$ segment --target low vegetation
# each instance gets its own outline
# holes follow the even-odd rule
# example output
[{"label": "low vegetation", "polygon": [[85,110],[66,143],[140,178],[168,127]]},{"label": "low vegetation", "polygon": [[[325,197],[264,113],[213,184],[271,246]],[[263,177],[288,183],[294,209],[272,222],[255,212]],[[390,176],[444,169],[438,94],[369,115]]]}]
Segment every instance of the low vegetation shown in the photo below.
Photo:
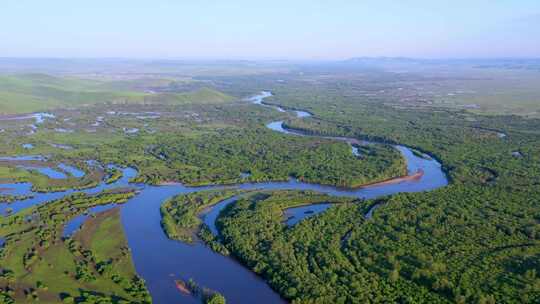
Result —
[{"label": "low vegetation", "polygon": [[[234,98],[209,88],[202,88],[186,93],[176,93],[172,92],[162,93],[150,92],[143,90],[137,90],[137,86],[126,86],[119,83],[105,81],[74,78],[58,77],[42,74],[24,74],[20,75],[8,75],[0,76],[0,114],[24,113],[48,110],[57,108],[90,105],[99,103],[146,104],[150,103],[163,104],[181,104],[198,103],[217,104],[229,102]],[[173,82],[165,80],[161,84],[155,81],[149,83],[157,86]]]},{"label": "low vegetation", "polygon": [[[32,182],[36,190],[44,191],[87,186],[97,181],[120,178],[118,171],[83,167],[82,162],[88,160],[137,168],[139,174],[133,181],[154,184],[173,181],[196,185],[283,180],[293,177],[310,182],[351,187],[403,175],[406,165],[397,151],[385,145],[363,147],[363,158],[353,156],[349,145],[326,139],[278,134],[264,128],[269,121],[285,120],[286,126],[318,135],[343,136],[405,145],[440,161],[451,182],[448,187],[424,193],[400,194],[377,199],[380,206],[369,220],[363,216],[373,201],[361,202],[306,192],[289,191],[244,193],[237,202],[227,207],[218,219],[219,238],[201,224],[200,213],[217,202],[240,193],[232,189],[178,196],[162,205],[163,227],[170,238],[190,242],[196,233],[215,250],[237,258],[265,279],[279,293],[293,303],[533,303],[540,302],[540,236],[538,199],[540,195],[540,120],[513,116],[483,116],[475,113],[517,113],[536,118],[536,105],[506,107],[496,102],[493,108],[478,98],[479,109],[461,107],[461,97],[450,103],[423,94],[415,85],[416,81],[445,91],[449,83],[433,76],[420,79],[412,74],[331,69],[296,67],[292,73],[200,76],[189,81],[152,81],[154,90],[137,82],[112,83],[51,78],[37,75],[4,77],[0,81],[6,91],[0,98],[1,112],[12,113],[5,100],[24,100],[18,111],[35,111],[40,104],[54,109],[55,116],[33,127],[34,119],[2,121],[0,153],[4,155],[37,154],[47,156],[51,165],[67,159],[88,173],[84,178],[55,181],[3,161],[0,174],[3,181]],[[0,235],[7,237],[5,247],[1,249],[0,302],[27,301],[51,302],[149,302],[148,293],[132,267],[115,210],[91,219],[75,237],[63,240],[60,233],[65,222],[95,205],[125,201],[133,192],[92,195],[77,194],[0,219]],[[341,203],[290,228],[283,223],[285,208],[323,202]],[[249,103],[240,99],[265,88],[276,95],[265,102],[308,111],[315,116],[302,119]],[[75,95],[68,91],[82,91],[76,104],[90,106],[59,110]],[[106,111],[93,104],[97,99],[108,102]],[[214,295],[206,300],[211,303],[223,303],[222,297]],[[102,240],[107,231],[114,231],[114,238]],[[32,143],[32,151],[22,147],[24,143]]]},{"label": "low vegetation", "polygon": [[0,234],[6,236],[6,242],[0,256],[0,287],[4,296],[18,302],[38,301],[42,303],[99,303],[126,303],[130,302],[150,303],[151,299],[141,278],[136,275],[121,224],[118,209],[110,210],[88,220],[73,238],[62,239],[62,233],[64,226],[69,220],[95,206],[112,203],[123,203],[133,196],[134,192],[106,192],[96,195],[75,194],[47,204],[33,207],[0,219]]}]

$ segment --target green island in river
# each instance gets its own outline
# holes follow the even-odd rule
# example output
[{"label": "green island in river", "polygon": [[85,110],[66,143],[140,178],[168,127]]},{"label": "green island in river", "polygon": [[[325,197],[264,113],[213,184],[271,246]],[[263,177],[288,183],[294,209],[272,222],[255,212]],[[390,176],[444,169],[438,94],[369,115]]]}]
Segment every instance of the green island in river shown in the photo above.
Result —
[{"label": "green island in river", "polygon": [[[538,303],[540,297],[540,120],[491,105],[473,110],[438,102],[435,97],[463,84],[463,72],[477,88],[476,100],[489,100],[484,71],[489,68],[493,87],[502,85],[510,72],[500,67],[467,66],[466,72],[441,64],[427,64],[424,70],[413,64],[405,74],[384,67],[370,68],[344,61],[334,65],[290,64],[171,64],[171,72],[163,72],[161,63],[135,61],[127,72],[120,63],[97,63],[98,76],[75,66],[67,72],[54,69],[30,73],[0,73],[0,303],[254,303],[342,303]],[[522,70],[526,85],[537,84],[540,78]],[[427,86],[434,92],[421,96],[419,86]]]}]

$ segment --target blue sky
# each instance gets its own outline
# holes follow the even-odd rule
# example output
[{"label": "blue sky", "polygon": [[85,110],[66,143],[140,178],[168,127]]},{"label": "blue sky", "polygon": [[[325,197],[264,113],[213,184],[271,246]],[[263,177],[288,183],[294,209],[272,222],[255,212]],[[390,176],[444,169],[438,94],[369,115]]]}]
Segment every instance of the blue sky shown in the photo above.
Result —
[{"label": "blue sky", "polygon": [[277,59],[340,59],[359,56],[455,57],[540,57],[540,0],[408,0],[349,0],[291,0],[287,1],[201,0],[184,1],[180,0],[102,0],[84,1],[62,0],[3,0],[0,6],[0,56],[33,57],[122,57],[147,58]]}]

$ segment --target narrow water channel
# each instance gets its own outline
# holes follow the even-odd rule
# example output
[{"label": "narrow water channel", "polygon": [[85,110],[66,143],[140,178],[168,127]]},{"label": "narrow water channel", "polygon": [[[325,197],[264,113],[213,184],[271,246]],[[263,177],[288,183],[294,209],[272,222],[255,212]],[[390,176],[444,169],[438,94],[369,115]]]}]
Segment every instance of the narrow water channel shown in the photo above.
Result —
[{"label": "narrow water channel", "polygon": [[[224,295],[229,303],[282,303],[286,302],[260,278],[232,258],[217,254],[200,242],[189,244],[168,239],[161,226],[160,206],[166,200],[176,195],[214,189],[222,189],[226,186],[188,187],[181,185],[153,186],[129,183],[129,179],[138,174],[134,169],[124,168],[122,178],[113,184],[107,185],[103,183],[97,187],[82,191],[88,193],[95,193],[111,188],[130,185],[138,188],[140,193],[121,207],[121,218],[137,272],[146,282],[154,303],[200,303],[197,299],[179,292],[175,286],[174,279],[192,279],[200,285],[218,291]],[[436,160],[416,156],[409,148],[402,146],[395,146],[406,159],[409,175],[422,170],[423,174],[417,179],[356,189],[345,189],[301,182],[294,180],[284,182],[246,183],[233,186],[235,188],[249,190],[311,190],[337,196],[347,196],[368,199],[401,192],[415,192],[432,190],[447,185],[447,178]],[[14,212],[38,204],[57,199],[74,192],[70,191],[51,193],[31,193],[31,185],[24,183],[7,185],[0,187],[11,189],[1,193],[33,194],[34,198],[8,204],[0,204],[0,213],[5,213],[7,206]],[[322,212],[329,207],[321,205],[293,208],[287,211],[291,217],[286,224],[293,225],[303,218]],[[216,204],[205,216],[204,221],[216,235],[215,221],[221,209],[234,202],[235,197]],[[286,130],[282,121],[269,123],[267,127],[275,131],[291,135],[306,135],[296,131]],[[263,92],[249,99],[254,103],[269,106],[263,103],[263,99],[273,95],[269,92]],[[71,233],[80,223],[68,223],[67,232]],[[310,113],[302,111],[294,111],[298,117],[310,117]],[[334,138],[326,137],[351,143],[358,140],[338,137]],[[274,107],[281,111],[287,111],[279,107]],[[368,215],[372,216],[373,208]]]}]

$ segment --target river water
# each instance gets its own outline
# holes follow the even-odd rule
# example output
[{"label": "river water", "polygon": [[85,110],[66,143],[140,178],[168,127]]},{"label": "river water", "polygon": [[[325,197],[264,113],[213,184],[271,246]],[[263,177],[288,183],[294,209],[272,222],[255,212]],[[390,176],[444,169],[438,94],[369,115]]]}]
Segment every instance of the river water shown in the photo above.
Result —
[{"label": "river water", "polygon": [[[199,300],[179,292],[175,286],[174,279],[192,279],[200,285],[218,291],[224,295],[229,303],[284,303],[285,301],[260,278],[232,258],[223,256],[214,252],[199,241],[190,244],[168,239],[161,226],[160,206],[164,201],[177,195],[213,189],[222,189],[227,186],[188,187],[183,185],[154,186],[128,183],[138,173],[132,168],[123,168],[124,177],[110,185],[103,183],[96,187],[82,191],[86,193],[97,193],[106,189],[126,186],[137,187],[140,193],[121,206],[121,218],[137,272],[145,281],[155,303],[199,303]],[[407,161],[408,174],[413,174],[422,169],[424,173],[418,180],[410,180],[392,184],[377,185],[356,189],[347,189],[301,182],[293,179],[285,182],[245,183],[228,187],[247,190],[311,190],[337,196],[346,196],[367,199],[403,192],[413,192],[428,191],[447,185],[447,178],[436,160],[416,156],[409,148],[402,146],[395,146]],[[8,204],[0,203],[0,212],[5,214],[8,207],[14,212],[39,204],[58,199],[74,192],[73,190],[53,193],[32,193],[30,183],[0,185],[10,190],[0,190],[0,194],[34,194],[33,198]],[[286,210],[285,214],[289,217],[285,224],[294,225],[304,218],[322,212],[332,206],[327,205],[305,206]],[[226,205],[234,203],[237,198],[231,198],[217,204],[205,215],[204,220],[214,234],[218,234],[215,224],[215,220]],[[267,127],[288,136],[306,135],[296,131],[286,130],[281,121],[269,123]],[[264,92],[249,99],[253,103],[275,108],[283,113],[285,109],[264,104],[263,99],[273,95],[269,92]],[[82,223],[82,219],[78,217],[66,225],[66,235],[73,233]],[[297,117],[311,117],[309,112],[294,110]],[[350,142],[357,142],[356,140],[336,137],[332,139]],[[370,210],[366,216],[371,217],[376,207]]]}]

